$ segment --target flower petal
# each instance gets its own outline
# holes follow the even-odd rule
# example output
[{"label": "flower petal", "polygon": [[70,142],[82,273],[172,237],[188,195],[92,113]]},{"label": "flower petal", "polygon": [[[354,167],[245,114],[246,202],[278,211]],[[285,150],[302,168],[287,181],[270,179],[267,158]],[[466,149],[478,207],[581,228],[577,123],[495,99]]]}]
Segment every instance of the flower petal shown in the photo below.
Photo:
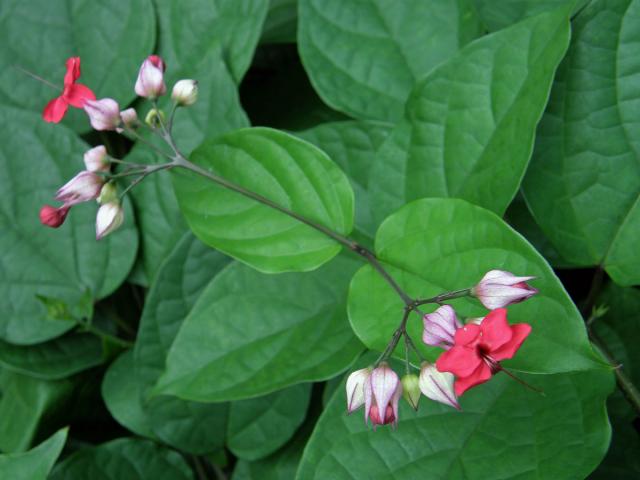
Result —
[{"label": "flower petal", "polygon": [[43,111],[42,115],[43,119],[47,122],[58,123],[62,120],[68,108],[67,102],[61,97],[57,97],[52,100],[48,102]]},{"label": "flower petal", "polygon": [[492,375],[491,368],[484,362],[483,361],[470,375],[457,378],[455,382],[454,389],[457,396],[461,396],[466,390],[489,380]]},{"label": "flower petal", "polygon": [[482,361],[475,349],[462,346],[455,346],[440,355],[436,362],[437,369],[441,372],[450,372],[459,377],[465,377],[471,374],[478,366]]},{"label": "flower petal", "polygon": [[500,308],[490,312],[483,320],[480,326],[482,334],[481,343],[492,352],[511,340],[513,334],[512,333],[511,327],[507,321],[507,309]]},{"label": "flower petal", "polygon": [[93,101],[96,99],[95,95],[90,88],[82,84],[74,84],[65,89],[64,98],[68,103],[74,107],[78,108],[82,108],[85,102],[89,100]]},{"label": "flower petal", "polygon": [[460,346],[469,345],[475,342],[478,338],[481,332],[480,326],[475,324],[467,324],[461,328],[457,329],[455,335],[455,344]]},{"label": "flower petal", "polygon": [[528,324],[523,323],[510,326],[512,333],[512,338],[498,349],[491,351],[491,357],[496,361],[512,358],[520,347],[531,331],[532,327]]},{"label": "flower petal", "polygon": [[64,83],[65,87],[71,85],[79,78],[81,73],[80,66],[80,57],[71,57],[67,59],[65,66],[67,70],[64,77]]}]

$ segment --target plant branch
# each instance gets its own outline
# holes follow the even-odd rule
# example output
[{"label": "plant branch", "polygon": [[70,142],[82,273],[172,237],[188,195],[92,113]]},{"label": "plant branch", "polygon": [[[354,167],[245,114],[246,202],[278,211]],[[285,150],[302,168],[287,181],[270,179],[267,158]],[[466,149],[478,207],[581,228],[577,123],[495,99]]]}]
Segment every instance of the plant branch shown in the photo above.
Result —
[{"label": "plant branch", "polygon": [[471,294],[471,288],[467,288],[463,289],[450,292],[446,292],[427,299],[419,299],[413,302],[413,306],[418,306],[431,303],[442,304],[442,302],[453,299],[468,296]]}]

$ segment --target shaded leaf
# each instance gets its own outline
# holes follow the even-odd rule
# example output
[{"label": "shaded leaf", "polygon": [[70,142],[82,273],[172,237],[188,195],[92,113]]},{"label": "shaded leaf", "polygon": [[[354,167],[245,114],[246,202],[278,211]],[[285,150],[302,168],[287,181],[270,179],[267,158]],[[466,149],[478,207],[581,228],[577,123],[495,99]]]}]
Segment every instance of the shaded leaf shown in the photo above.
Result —
[{"label": "shaded leaf", "polygon": [[63,448],[67,437],[68,430],[65,427],[57,432],[48,439],[27,452],[14,454],[0,454],[0,478],[15,480],[46,480],[50,471]]}]

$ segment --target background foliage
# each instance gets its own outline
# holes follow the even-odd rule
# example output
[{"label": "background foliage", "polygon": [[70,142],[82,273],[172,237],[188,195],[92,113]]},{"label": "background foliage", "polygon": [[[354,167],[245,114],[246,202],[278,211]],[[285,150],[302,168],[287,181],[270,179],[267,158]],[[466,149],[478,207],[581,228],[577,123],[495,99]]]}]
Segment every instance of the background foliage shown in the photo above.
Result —
[{"label": "background foliage", "polygon": [[[636,384],[640,381],[638,349],[640,236],[640,0],[221,0],[33,1],[3,0],[0,9],[0,294],[0,478],[22,479],[283,479],[445,478],[449,479],[638,478],[638,415],[614,388],[614,376],[604,357],[612,358]],[[385,346],[401,315],[402,303],[371,267],[330,239],[286,216],[184,172],[154,174],[132,191],[123,228],[99,242],[94,241],[94,205],[78,205],[62,228],[53,231],[40,226],[36,213],[62,183],[80,169],[82,152],[103,143],[114,157],[145,163],[158,162],[150,150],[112,133],[91,132],[82,111],[69,112],[62,125],[44,124],[39,114],[54,90],[23,75],[18,66],[58,83],[67,56],[82,56],[82,81],[97,93],[147,112],[132,90],[141,60],[153,52],[166,59],[168,86],[181,77],[199,80],[199,102],[178,112],[174,129],[179,147],[196,163],[370,247],[410,295],[423,297],[473,285],[490,268],[537,276],[538,296],[510,309],[510,320],[531,323],[534,332],[509,366],[546,394],[538,396],[502,375],[462,396],[462,412],[423,399],[417,414],[402,405],[398,430],[366,428],[359,413],[346,416],[343,374],[370,363]],[[453,303],[464,316],[483,315],[477,303],[463,298]],[[420,339],[420,323],[415,318],[408,331]]]}]

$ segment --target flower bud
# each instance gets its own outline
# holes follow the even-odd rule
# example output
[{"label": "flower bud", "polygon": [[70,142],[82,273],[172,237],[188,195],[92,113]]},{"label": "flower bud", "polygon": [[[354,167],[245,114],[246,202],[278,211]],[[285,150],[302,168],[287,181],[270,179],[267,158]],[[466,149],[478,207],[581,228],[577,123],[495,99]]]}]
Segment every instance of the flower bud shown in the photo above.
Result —
[{"label": "flower bud", "polygon": [[114,130],[121,124],[119,106],[115,100],[108,98],[93,101],[87,100],[84,104],[84,111],[88,114],[92,127],[97,130]]},{"label": "flower bud", "polygon": [[417,411],[421,394],[419,386],[419,380],[417,375],[413,374],[406,374],[401,381],[404,399],[406,400],[413,409]]},{"label": "flower bud", "polygon": [[96,218],[96,239],[99,240],[121,226],[124,219],[124,212],[121,205],[117,200],[104,204],[99,207]]},{"label": "flower bud", "polygon": [[96,199],[100,193],[104,181],[102,177],[93,172],[87,171],[82,171],[69,181],[57,191],[55,199],[65,203],[65,205],[71,206],[83,202]]},{"label": "flower bud", "polygon": [[194,104],[197,100],[198,88],[198,83],[196,80],[188,79],[182,79],[175,84],[172,91],[172,100],[177,104],[183,106],[189,106]]},{"label": "flower bud", "polygon": [[57,228],[63,224],[70,208],[70,206],[64,205],[58,208],[48,205],[44,205],[41,209],[39,213],[40,220],[42,224],[53,228]]},{"label": "flower bud", "polygon": [[502,308],[515,303],[522,302],[538,292],[538,290],[528,285],[527,281],[536,278],[532,276],[518,277],[509,272],[498,270],[492,270],[487,273],[475,287],[471,290],[472,295],[476,296],[485,307],[491,310]]},{"label": "flower bud", "polygon": [[454,383],[455,377],[450,373],[445,373],[438,371],[435,365],[430,364],[423,362],[421,369],[419,380],[419,387],[421,392],[427,397],[435,401],[449,405],[459,410],[460,408],[454,389]]},{"label": "flower bud", "polygon": [[147,114],[145,118],[145,123],[151,127],[155,129],[156,128],[160,128],[161,124],[165,122],[165,116],[163,111],[155,108],[152,108]]},{"label": "flower bud", "polygon": [[91,172],[95,172],[108,171],[110,167],[110,164],[107,158],[107,153],[106,148],[102,145],[89,149],[84,155],[84,161],[87,171]]},{"label": "flower bud", "polygon": [[151,55],[144,60],[139,71],[135,86],[135,91],[138,96],[154,99],[166,92],[166,87],[164,83],[164,72],[166,67],[162,58],[156,55]]},{"label": "flower bud", "polygon": [[369,418],[374,426],[392,423],[396,426],[398,419],[398,401],[402,393],[402,385],[399,380],[397,374],[390,368],[386,362],[382,362],[379,366],[372,371],[369,381],[365,383],[364,393],[365,401],[365,421]]},{"label": "flower bud", "polygon": [[137,128],[139,125],[139,121],[136,110],[132,108],[128,108],[119,113],[123,124],[127,127],[133,129]]},{"label": "flower bud", "polygon": [[364,396],[364,384],[368,381],[371,374],[371,368],[365,368],[363,369],[352,372],[349,376],[346,383],[348,413],[350,413],[357,409],[365,403]]},{"label": "flower bud", "polygon": [[449,349],[454,343],[454,339],[455,331],[462,326],[456,316],[454,309],[448,305],[443,305],[432,313],[424,315],[423,320],[424,327],[423,336],[423,342],[428,345],[433,346],[438,346],[445,349]]},{"label": "flower bud", "polygon": [[98,203],[102,205],[118,200],[117,191],[117,187],[114,182],[109,182],[103,186],[97,199]]}]

